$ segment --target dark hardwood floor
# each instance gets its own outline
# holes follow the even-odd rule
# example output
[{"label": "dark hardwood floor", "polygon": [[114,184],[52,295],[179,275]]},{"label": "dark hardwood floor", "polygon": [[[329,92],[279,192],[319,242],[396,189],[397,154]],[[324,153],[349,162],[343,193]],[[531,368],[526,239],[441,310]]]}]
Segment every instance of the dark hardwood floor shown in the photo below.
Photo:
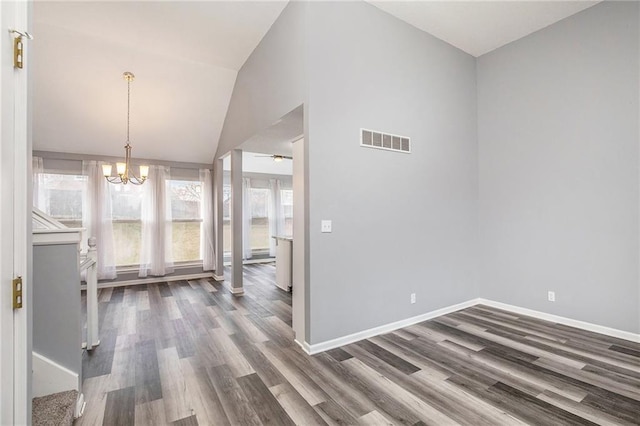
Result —
[{"label": "dark hardwood floor", "polygon": [[640,424],[640,345],[483,306],[477,306],[314,356],[307,356],[293,341],[290,294],[275,288],[273,265],[245,266],[245,296],[235,297],[213,280],[183,281],[107,289],[100,291],[100,323],[101,345],[84,357],[84,392],[87,403],[84,416],[75,422],[79,425],[141,425],[336,424],[537,425]]}]

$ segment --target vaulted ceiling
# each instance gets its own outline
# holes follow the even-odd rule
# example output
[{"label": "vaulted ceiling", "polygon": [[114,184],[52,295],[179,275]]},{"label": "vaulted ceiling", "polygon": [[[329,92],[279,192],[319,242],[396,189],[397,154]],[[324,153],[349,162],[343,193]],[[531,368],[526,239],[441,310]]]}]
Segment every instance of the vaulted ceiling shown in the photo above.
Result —
[{"label": "vaulted ceiling", "polygon": [[34,107],[33,135],[34,149],[98,155],[123,155],[126,136],[126,83],[122,77],[123,72],[131,71],[137,76],[131,87],[131,140],[134,156],[141,158],[207,163],[212,162],[230,99],[237,72],[286,5],[286,1],[270,2],[117,2],[39,2],[35,3],[33,31]]},{"label": "vaulted ceiling", "polygon": [[408,23],[443,40],[476,57],[480,56],[541,29],[598,3],[600,1],[519,0],[497,1],[476,0],[472,1],[415,1],[387,0],[381,1],[371,0],[370,3]]},{"label": "vaulted ceiling", "polygon": [[[238,71],[286,5],[288,1],[134,1],[64,2],[35,0],[32,31],[36,38],[29,46],[33,49],[34,103],[33,133],[34,149],[84,154],[122,156],[126,135],[126,102],[127,88],[121,74],[129,70],[137,76],[131,87],[131,140],[134,156],[138,158],[208,163],[213,160]],[[370,1],[377,7],[473,55],[478,56],[596,4],[596,1],[435,1]],[[259,140],[273,139],[273,131]]]}]

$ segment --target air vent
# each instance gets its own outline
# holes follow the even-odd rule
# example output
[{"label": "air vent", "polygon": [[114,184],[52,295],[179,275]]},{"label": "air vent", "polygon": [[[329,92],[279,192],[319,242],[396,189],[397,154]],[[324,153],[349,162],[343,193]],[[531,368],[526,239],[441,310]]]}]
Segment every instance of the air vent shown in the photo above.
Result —
[{"label": "air vent", "polygon": [[410,137],[396,135],[365,129],[361,129],[361,146],[366,147],[401,152],[406,153],[410,153]]}]

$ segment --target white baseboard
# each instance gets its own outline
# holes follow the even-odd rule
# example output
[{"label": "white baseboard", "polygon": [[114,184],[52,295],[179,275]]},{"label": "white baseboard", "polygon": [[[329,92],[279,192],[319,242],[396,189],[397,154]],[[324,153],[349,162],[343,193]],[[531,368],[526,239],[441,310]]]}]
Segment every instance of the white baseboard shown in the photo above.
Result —
[{"label": "white baseboard", "polygon": [[640,334],[620,330],[608,327],[586,322],[565,317],[525,308],[485,299],[480,298],[477,303],[523,315],[525,315],[555,323],[561,324],[609,336],[640,343]]},{"label": "white baseboard", "polygon": [[[256,264],[270,263],[274,263],[276,259],[274,258],[276,257],[266,257],[268,258],[252,259],[247,259],[243,260],[243,265]],[[224,263],[223,261],[223,266],[229,266],[233,265],[231,261],[225,261]]]},{"label": "white baseboard", "polygon": [[79,393],[78,397],[74,411],[74,418],[76,419],[80,417],[81,417],[84,412],[84,411],[86,404],[83,393]]},{"label": "white baseboard", "polygon": [[296,339],[294,339],[294,342],[301,347],[304,352],[311,355],[311,349],[310,345],[306,342],[301,342]]},{"label": "white baseboard", "polygon": [[216,281],[224,281],[224,275],[219,275],[213,274],[213,279]]},{"label": "white baseboard", "polygon": [[[184,280],[192,280],[204,278],[210,278],[215,275],[211,272],[205,272],[196,274],[155,277],[150,277],[131,280],[112,282],[98,283],[98,289],[107,288],[111,288],[134,285],[164,282],[170,282]],[[86,284],[81,286],[81,290],[86,290]]]},{"label": "white baseboard", "polygon": [[32,368],[33,372],[32,381],[32,397],[39,397],[65,391],[74,390],[80,391],[80,386],[79,375],[47,358],[33,351],[32,356]]},{"label": "white baseboard", "polygon": [[252,259],[248,259],[243,261],[243,264],[247,265],[250,264],[257,264],[274,263],[275,261],[275,257],[267,257],[269,258]]},{"label": "white baseboard", "polygon": [[311,344],[304,342],[302,344],[298,343],[302,348],[306,352],[311,355],[315,354],[346,345],[365,339],[386,333],[430,319],[466,308],[477,304],[479,299],[473,299],[468,301],[446,307],[413,317],[369,329],[334,339],[319,343]]},{"label": "white baseboard", "polygon": [[362,331],[334,339],[310,345],[306,342],[295,341],[307,354],[312,355],[357,342],[361,340],[390,332],[405,327],[476,305],[480,304],[512,312],[518,314],[525,315],[555,323],[562,324],[581,329],[634,342],[640,343],[640,334],[632,333],[586,322],[502,303],[480,298],[476,298],[468,301],[446,307],[413,317]]},{"label": "white baseboard", "polygon": [[226,281],[225,281],[223,285],[228,290],[233,294],[236,295],[243,295],[244,293],[244,288],[235,288],[231,286],[230,282]]}]

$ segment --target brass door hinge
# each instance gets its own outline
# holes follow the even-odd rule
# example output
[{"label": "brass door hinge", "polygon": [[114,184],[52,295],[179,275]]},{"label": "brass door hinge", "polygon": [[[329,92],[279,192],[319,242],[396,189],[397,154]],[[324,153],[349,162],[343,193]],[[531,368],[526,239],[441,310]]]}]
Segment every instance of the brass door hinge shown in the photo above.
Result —
[{"label": "brass door hinge", "polygon": [[23,45],[22,36],[18,36],[14,38],[14,67],[17,68],[22,69],[23,67]]},{"label": "brass door hinge", "polygon": [[22,308],[23,297],[22,292],[23,288],[23,284],[21,276],[19,276],[12,281],[13,293],[13,310]]},{"label": "brass door hinge", "polygon": [[20,31],[13,29],[9,29],[9,32],[14,35],[14,68],[23,69],[24,52],[23,39],[32,40],[33,36],[26,31]]}]

